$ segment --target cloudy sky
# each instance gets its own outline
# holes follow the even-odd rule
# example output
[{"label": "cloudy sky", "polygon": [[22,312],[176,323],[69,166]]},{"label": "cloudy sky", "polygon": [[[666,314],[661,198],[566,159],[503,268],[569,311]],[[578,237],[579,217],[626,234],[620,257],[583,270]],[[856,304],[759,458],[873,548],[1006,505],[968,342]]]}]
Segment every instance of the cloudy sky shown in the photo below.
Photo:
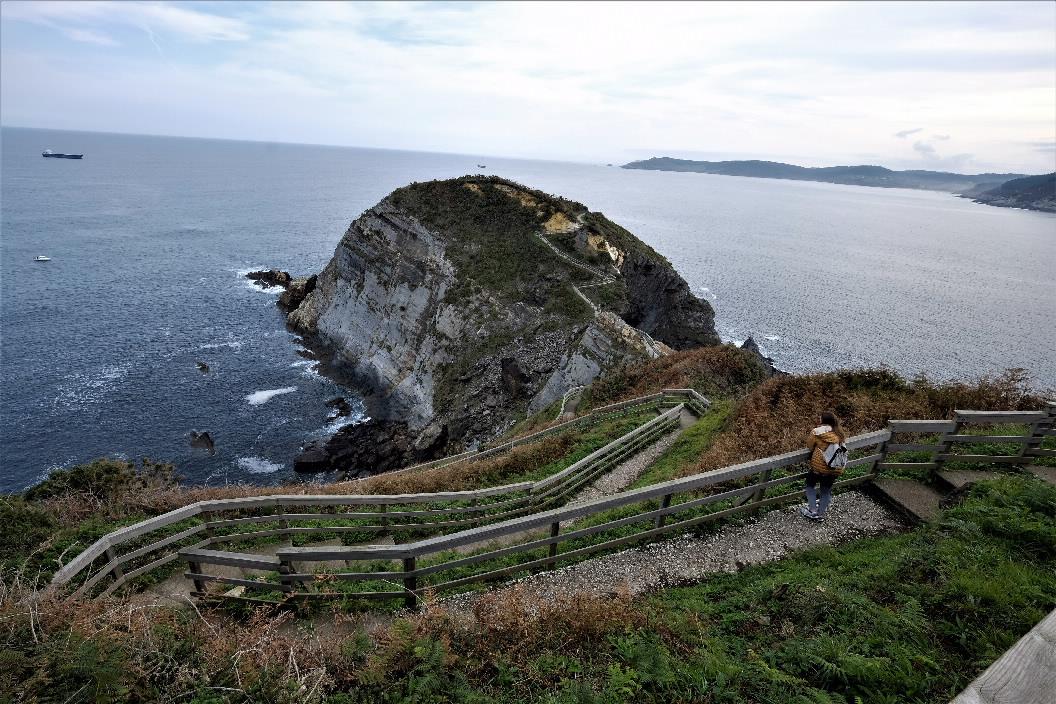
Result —
[{"label": "cloudy sky", "polygon": [[768,158],[810,165],[875,162],[892,167],[1037,173],[1056,170],[1056,2],[944,3],[676,3],[486,3],[362,4],[47,2],[5,2],[0,7],[0,122],[6,125],[314,143],[608,162],[654,155],[720,159]]}]

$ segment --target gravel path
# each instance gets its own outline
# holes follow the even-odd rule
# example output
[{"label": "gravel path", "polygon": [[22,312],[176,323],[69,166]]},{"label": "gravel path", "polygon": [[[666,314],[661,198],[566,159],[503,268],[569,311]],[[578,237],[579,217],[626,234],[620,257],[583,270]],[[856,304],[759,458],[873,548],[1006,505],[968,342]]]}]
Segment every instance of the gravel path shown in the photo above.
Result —
[{"label": "gravel path", "polygon": [[[824,522],[812,522],[799,515],[800,505],[770,511],[746,524],[728,525],[709,535],[701,537],[685,534],[663,541],[596,558],[548,572],[527,576],[501,588],[508,589],[517,585],[540,603],[551,601],[558,596],[579,592],[605,594],[624,589],[635,594],[701,580],[709,574],[738,571],[742,567],[777,560],[803,548],[821,545],[833,545],[864,536],[897,531],[903,526],[896,517],[871,499],[854,490],[836,496]],[[456,607],[469,607],[479,594],[467,593],[442,600]]]},{"label": "gravel path", "polygon": [[663,437],[655,443],[631,457],[600,477],[591,485],[578,494],[568,505],[571,506],[618,493],[626,489],[676,442],[681,435],[681,430],[676,430]]}]

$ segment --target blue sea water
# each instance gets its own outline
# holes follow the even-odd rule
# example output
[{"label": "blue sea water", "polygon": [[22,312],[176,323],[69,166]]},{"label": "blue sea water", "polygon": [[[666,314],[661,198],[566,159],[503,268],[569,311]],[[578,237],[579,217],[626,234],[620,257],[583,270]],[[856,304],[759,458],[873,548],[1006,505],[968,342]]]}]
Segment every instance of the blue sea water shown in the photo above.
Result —
[{"label": "blue sea water", "polygon": [[[349,393],[318,373],[275,308],[275,295],[252,286],[241,274],[255,268],[279,267],[300,275],[321,270],[351,220],[400,184],[486,171],[580,201],[622,224],[669,258],[699,294],[713,301],[721,334],[734,341],[752,334],[783,368],[799,371],[882,364],[939,378],[968,378],[1026,366],[1042,386],[1056,386],[1056,301],[1051,284],[1056,251],[1056,216],[982,206],[946,194],[677,173],[630,171],[598,165],[379,150],[2,128],[0,140],[0,491],[19,491],[52,470],[107,455],[172,461],[187,480],[202,483],[290,481],[293,457],[303,442],[335,432],[325,400]],[[215,455],[190,447],[190,431],[209,431],[216,442]],[[45,149],[86,154],[82,162],[42,158]],[[207,375],[196,370],[198,360],[211,366]],[[47,264],[32,261],[40,253],[53,257]]]}]

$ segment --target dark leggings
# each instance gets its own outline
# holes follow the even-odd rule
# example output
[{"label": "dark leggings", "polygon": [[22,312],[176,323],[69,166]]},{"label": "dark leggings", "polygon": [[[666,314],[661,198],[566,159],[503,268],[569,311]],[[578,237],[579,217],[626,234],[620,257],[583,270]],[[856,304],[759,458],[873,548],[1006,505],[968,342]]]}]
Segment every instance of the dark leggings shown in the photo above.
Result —
[{"label": "dark leggings", "polygon": [[[812,470],[807,473],[805,484],[806,484],[805,491],[808,501],[808,509],[820,515],[824,515],[831,500],[831,488],[837,475],[816,473]],[[820,482],[821,488],[820,498],[816,492],[816,487]]]},{"label": "dark leggings", "polygon": [[806,479],[806,486],[814,488],[819,482],[823,490],[830,489],[836,479],[836,475],[826,474],[821,474],[812,470],[808,472]]}]

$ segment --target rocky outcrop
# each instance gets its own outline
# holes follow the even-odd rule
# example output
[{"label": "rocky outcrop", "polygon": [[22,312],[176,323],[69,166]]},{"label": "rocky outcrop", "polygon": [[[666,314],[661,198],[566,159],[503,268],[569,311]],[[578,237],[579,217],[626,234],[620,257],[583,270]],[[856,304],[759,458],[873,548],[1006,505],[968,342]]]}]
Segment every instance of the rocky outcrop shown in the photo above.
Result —
[{"label": "rocky outcrop", "polygon": [[287,272],[276,269],[253,271],[246,274],[245,277],[253,281],[259,286],[263,288],[268,288],[275,286],[287,287],[291,281],[291,275]]},{"label": "rocky outcrop", "polygon": [[972,198],[975,202],[1000,207],[1020,208],[1052,213],[1056,213],[1056,172],[1044,175],[1023,177],[998,184],[989,184],[991,188],[966,190],[961,196]]},{"label": "rocky outcrop", "polygon": [[753,337],[750,336],[739,346],[744,350],[750,353],[758,359],[769,370],[770,376],[774,376],[785,373],[776,368],[772,359],[764,355],[758,344],[755,342]]},{"label": "rocky outcrop", "polygon": [[308,277],[294,279],[288,283],[286,290],[279,296],[278,305],[285,310],[291,311],[297,308],[303,301],[315,288],[317,277],[313,275]]},{"label": "rocky outcrop", "polygon": [[325,269],[316,277],[292,282],[287,293],[288,323],[328,360],[329,365],[364,395],[372,421],[343,428],[322,450],[329,455],[329,468],[379,471],[470,447],[501,434],[517,420],[559,401],[568,389],[589,383],[607,368],[664,355],[672,349],[718,343],[710,304],[697,298],[668,262],[625,230],[583,206],[497,178],[467,178],[413,185],[395,191],[352,223]]}]

